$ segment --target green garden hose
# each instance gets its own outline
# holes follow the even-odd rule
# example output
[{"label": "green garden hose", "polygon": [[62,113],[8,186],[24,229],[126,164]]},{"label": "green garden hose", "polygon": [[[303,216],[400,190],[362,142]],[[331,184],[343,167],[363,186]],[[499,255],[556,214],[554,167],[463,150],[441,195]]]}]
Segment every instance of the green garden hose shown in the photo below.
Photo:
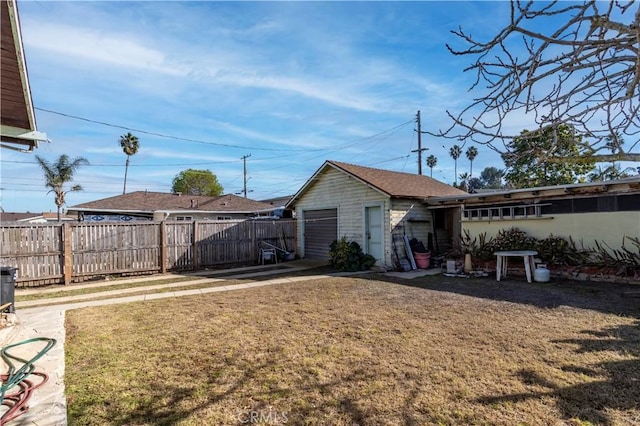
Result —
[{"label": "green garden hose", "polygon": [[[37,337],[6,346],[0,351],[0,355],[8,368],[6,373],[0,375],[2,382],[0,389],[0,404],[9,407],[7,411],[3,413],[0,419],[0,425],[5,423],[15,418],[24,412],[27,408],[26,404],[35,389],[45,383],[48,379],[48,375],[44,373],[36,372],[35,362],[50,350],[56,343],[55,339],[43,337]],[[35,342],[45,342],[44,347],[35,354],[31,359],[27,360],[9,353],[10,349],[29,344]],[[28,378],[32,375],[40,377],[40,382],[34,383]],[[17,369],[14,361],[23,365]]]}]

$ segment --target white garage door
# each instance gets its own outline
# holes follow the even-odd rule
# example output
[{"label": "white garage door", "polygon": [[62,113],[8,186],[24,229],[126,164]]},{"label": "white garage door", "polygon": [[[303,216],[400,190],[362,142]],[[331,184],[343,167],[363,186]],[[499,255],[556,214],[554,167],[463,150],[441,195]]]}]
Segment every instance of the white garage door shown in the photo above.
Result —
[{"label": "white garage door", "polygon": [[320,210],[304,210],[304,239],[305,243],[304,250],[304,258],[327,260],[329,259],[329,247],[332,242],[337,239],[338,228],[337,223],[337,209],[324,209]]}]

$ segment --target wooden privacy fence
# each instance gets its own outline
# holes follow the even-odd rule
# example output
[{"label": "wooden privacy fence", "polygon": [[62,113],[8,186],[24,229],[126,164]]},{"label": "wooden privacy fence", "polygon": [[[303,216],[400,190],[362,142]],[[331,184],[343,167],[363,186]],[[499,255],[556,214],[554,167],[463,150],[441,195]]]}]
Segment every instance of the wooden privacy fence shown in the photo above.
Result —
[{"label": "wooden privacy fence", "polygon": [[265,241],[290,251],[295,250],[297,228],[294,220],[226,220],[221,221],[110,223],[17,224],[1,223],[1,242],[0,265],[18,268],[18,287],[30,287],[51,284],[79,282],[94,278],[118,274],[129,275],[205,269],[222,265],[256,263],[259,243]]}]

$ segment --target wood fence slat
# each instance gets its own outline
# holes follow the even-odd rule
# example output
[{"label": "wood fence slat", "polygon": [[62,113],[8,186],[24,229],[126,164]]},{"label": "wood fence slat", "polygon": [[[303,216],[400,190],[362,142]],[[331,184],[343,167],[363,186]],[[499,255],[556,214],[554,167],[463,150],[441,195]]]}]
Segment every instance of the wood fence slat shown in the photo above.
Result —
[{"label": "wood fence slat", "polygon": [[21,224],[5,222],[0,223],[1,264],[18,268],[18,286],[24,287],[60,283],[80,282],[87,279],[115,274],[146,274],[178,270],[215,267],[227,264],[256,263],[259,244],[262,240],[292,251],[296,247],[297,227],[294,220],[266,221],[226,220],[220,221],[177,222],[112,223]]}]

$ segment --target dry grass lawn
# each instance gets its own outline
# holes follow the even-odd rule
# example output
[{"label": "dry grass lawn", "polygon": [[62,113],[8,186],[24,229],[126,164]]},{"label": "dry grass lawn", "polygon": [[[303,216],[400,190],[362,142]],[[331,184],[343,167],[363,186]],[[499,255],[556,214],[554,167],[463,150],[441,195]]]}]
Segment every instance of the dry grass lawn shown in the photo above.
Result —
[{"label": "dry grass lawn", "polygon": [[435,424],[616,425],[640,424],[640,328],[633,300],[615,314],[610,307],[616,303],[607,292],[571,290],[550,285],[436,278],[425,278],[410,285],[385,281],[376,275],[358,278],[332,278],[200,296],[78,310],[67,312],[66,374],[69,424],[166,425],[302,424],[317,425],[423,425]]}]

